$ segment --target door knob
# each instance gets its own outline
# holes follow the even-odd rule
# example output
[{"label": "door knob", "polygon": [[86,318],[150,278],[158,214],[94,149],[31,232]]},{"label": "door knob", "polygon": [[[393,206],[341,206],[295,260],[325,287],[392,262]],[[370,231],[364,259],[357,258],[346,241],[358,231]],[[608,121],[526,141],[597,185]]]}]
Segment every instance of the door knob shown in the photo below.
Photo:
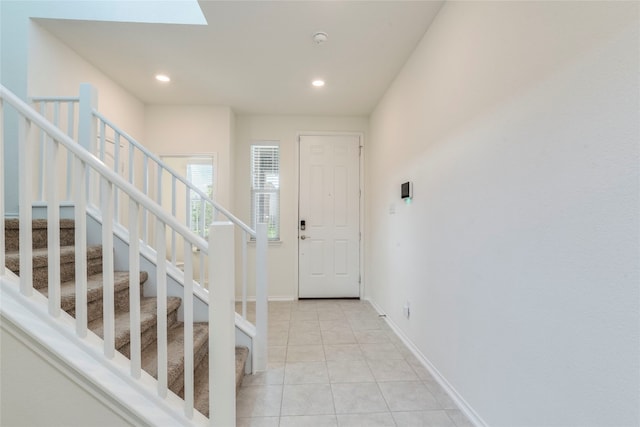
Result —
[{"label": "door knob", "polygon": [[307,236],[303,235],[302,235],[299,237],[303,240],[305,240]]}]

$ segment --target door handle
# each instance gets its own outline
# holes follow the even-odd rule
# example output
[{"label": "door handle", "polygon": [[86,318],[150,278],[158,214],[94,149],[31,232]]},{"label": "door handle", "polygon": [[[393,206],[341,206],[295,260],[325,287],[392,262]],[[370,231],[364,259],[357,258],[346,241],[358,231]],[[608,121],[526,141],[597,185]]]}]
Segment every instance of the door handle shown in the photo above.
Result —
[{"label": "door handle", "polygon": [[308,236],[302,235],[300,237],[301,240],[305,240],[307,237]]}]

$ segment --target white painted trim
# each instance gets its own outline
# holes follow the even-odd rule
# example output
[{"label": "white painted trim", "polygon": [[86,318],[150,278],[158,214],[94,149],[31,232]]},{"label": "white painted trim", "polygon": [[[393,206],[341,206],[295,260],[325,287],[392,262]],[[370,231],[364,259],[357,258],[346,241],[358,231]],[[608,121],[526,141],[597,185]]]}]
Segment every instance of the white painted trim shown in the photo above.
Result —
[{"label": "white painted trim", "polygon": [[444,389],[461,411],[465,414],[472,424],[478,427],[488,427],[488,425],[455,389],[437,369],[433,364],[415,345],[372,299],[365,298],[380,315],[384,315],[384,319],[392,330],[429,372],[443,389]]},{"label": "white painted trim", "polygon": [[[293,296],[269,296],[267,301],[278,302],[293,301],[297,300],[297,298]],[[247,302],[253,302],[257,301],[255,296],[250,296],[248,297],[247,298]],[[240,299],[236,299],[237,304],[243,301]]]},{"label": "white painted trim", "polygon": [[[296,136],[295,153],[296,170],[297,172],[295,183],[296,204],[297,208],[296,223],[296,230],[298,227],[298,222],[300,218],[299,209],[300,211],[300,189],[299,185],[300,175],[300,141],[302,136],[358,136],[361,149],[359,160],[359,175],[361,196],[359,202],[359,231],[361,237],[359,241],[359,274],[361,281],[359,285],[359,298],[364,299],[365,268],[364,268],[365,228],[365,219],[364,215],[365,211],[365,177],[364,170],[365,164],[364,160],[365,150],[364,132],[334,131],[299,131]],[[299,248],[300,240],[296,237],[294,267],[294,274],[296,286],[296,293],[295,300],[299,300]]]}]

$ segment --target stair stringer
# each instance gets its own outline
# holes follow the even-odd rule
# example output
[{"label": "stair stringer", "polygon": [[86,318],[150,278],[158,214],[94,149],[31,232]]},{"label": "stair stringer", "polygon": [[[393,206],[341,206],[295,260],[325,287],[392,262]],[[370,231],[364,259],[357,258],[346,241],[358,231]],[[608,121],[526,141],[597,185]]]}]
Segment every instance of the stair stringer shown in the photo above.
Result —
[{"label": "stair stringer", "polygon": [[[143,287],[143,295],[148,298],[157,296],[156,280],[157,252],[144,243],[140,241],[140,270],[148,272],[149,276]],[[250,353],[245,366],[245,374],[253,373],[253,366],[252,359],[254,339],[256,335],[256,327],[236,313],[235,318],[235,328],[236,346],[248,347]],[[130,236],[128,230],[118,223],[114,223],[114,265],[116,270],[125,271],[129,270],[129,261],[128,257]],[[184,273],[165,260],[167,275],[167,295],[182,298],[183,300],[178,311],[178,321],[184,320]],[[208,308],[209,291],[194,282],[193,315],[194,322],[208,322],[209,317]],[[102,233],[102,219],[100,211],[91,207],[87,207],[87,232],[88,244],[100,244]]]},{"label": "stair stringer", "polygon": [[58,318],[51,317],[48,311],[48,299],[34,289],[31,296],[22,295],[19,290],[19,278],[8,270],[5,276],[0,277],[0,292],[1,296],[0,313],[3,328],[32,348],[45,349],[38,354],[48,356],[53,366],[115,412],[135,425],[176,425],[189,426],[208,425],[208,419],[195,410],[192,421],[184,415],[184,401],[169,390],[167,398],[162,399],[157,396],[157,381],[143,370],[140,379],[136,380],[130,376],[130,361],[118,352],[109,360],[103,355],[103,340],[89,330],[84,338],[77,337],[75,329],[75,319],[62,310]]}]

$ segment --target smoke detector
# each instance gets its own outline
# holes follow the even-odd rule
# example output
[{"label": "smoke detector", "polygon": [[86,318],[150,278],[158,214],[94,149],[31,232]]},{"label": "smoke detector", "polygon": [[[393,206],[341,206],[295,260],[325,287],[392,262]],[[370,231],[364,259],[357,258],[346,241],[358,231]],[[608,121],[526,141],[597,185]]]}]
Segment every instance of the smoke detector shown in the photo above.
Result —
[{"label": "smoke detector", "polygon": [[312,37],[313,41],[317,44],[320,45],[328,41],[328,37],[327,33],[323,32],[316,32]]}]

